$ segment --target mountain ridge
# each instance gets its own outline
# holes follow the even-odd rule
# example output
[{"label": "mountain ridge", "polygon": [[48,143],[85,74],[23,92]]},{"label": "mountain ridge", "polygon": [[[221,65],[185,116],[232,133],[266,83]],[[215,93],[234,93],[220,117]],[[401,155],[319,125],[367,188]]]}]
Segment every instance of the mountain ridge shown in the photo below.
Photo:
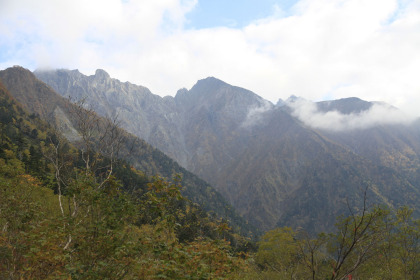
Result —
[{"label": "mountain ridge", "polygon": [[[417,207],[420,200],[419,189],[420,168],[418,160],[420,153],[417,147],[420,142],[418,127],[400,126],[400,132],[387,124],[372,126],[382,128],[382,133],[374,129],[363,129],[335,131],[313,127],[297,116],[295,104],[306,102],[323,117],[330,117],[324,113],[334,112],[335,116],[362,116],[361,112],[369,112],[377,103],[351,98],[334,101],[313,103],[294,97],[275,105],[248,90],[230,85],[213,77],[199,80],[190,90],[181,89],[175,97],[149,98],[138,95],[136,102],[104,104],[96,92],[98,99],[92,103],[104,106],[101,110],[117,111],[124,107],[132,113],[124,115],[131,126],[130,131],[144,137],[150,143],[178,161],[184,167],[208,181],[229,200],[238,211],[254,225],[265,230],[280,225],[306,228],[314,232],[328,230],[334,223],[334,217],[347,211],[346,198],[356,207],[360,205],[363,187],[369,186],[369,196],[373,201],[395,207],[406,203],[410,206]],[[81,76],[73,85],[60,90],[63,96],[74,94],[85,84],[86,76]],[[60,78],[52,71],[38,77],[54,88],[60,83]],[[104,92],[117,91],[119,83],[114,80],[114,84],[108,82],[102,84]],[[85,87],[85,91],[95,94],[95,88]],[[361,150],[360,146],[375,147],[377,142],[380,148],[376,150],[368,147]],[[392,159],[405,159],[404,166]],[[149,126],[149,134],[145,133],[141,126]],[[394,139],[379,145],[382,139]],[[148,116],[139,119],[138,115]]]},{"label": "mountain ridge", "polygon": [[[170,179],[176,173],[182,174],[183,194],[206,210],[214,213],[221,218],[229,220],[234,226],[241,229],[244,234],[248,234],[248,230],[254,231],[251,226],[247,225],[243,219],[239,217],[229,204],[213,187],[203,180],[180,166],[173,160],[157,149],[152,147],[143,140],[136,137],[126,132],[122,132],[126,145],[121,149],[125,159],[138,169],[142,171],[149,176],[160,175]],[[8,90],[19,102],[23,104],[29,112],[37,114],[41,112],[40,116],[46,119],[50,124],[54,125],[58,124],[58,128],[65,126],[67,130],[74,130],[76,126],[70,112],[73,105],[66,99],[57,94],[54,90],[43,82],[37,79],[34,74],[28,70],[21,67],[17,67],[0,71],[0,79]],[[40,104],[32,101],[45,97],[44,103],[41,111],[37,110]],[[25,88],[25,92],[21,90]]]}]

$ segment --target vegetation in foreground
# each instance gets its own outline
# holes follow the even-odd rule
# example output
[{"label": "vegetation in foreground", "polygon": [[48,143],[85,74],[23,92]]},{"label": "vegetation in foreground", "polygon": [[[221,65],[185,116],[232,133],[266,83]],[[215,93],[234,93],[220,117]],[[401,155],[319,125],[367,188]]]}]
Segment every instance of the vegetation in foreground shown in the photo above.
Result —
[{"label": "vegetation in foreground", "polygon": [[[81,148],[77,149],[66,141],[63,136],[34,115],[29,115],[2,89],[0,101],[0,279],[187,279],[226,278],[245,264],[245,259],[238,256],[238,252],[246,250],[250,241],[232,232],[226,222],[208,215],[196,205],[182,196],[178,177],[170,183],[160,178],[149,178],[126,163],[116,160],[121,138],[115,126],[111,123],[103,125],[92,115],[85,115],[80,118]],[[101,154],[97,148],[97,137],[101,138]]]},{"label": "vegetation in foreground", "polygon": [[321,233],[316,237],[312,237],[302,231],[295,231],[289,228],[279,228],[268,232],[260,239],[258,251],[255,255],[253,272],[243,278],[248,279],[373,279],[420,279],[420,220],[412,218],[412,210],[405,207],[392,211],[377,207],[368,211],[364,208],[359,215],[352,214],[348,217],[339,217],[336,227],[336,233],[325,234]]},{"label": "vegetation in foreground", "polygon": [[[364,207],[356,211],[349,207],[350,217],[338,217],[336,233],[320,234],[316,237],[288,228],[281,228],[270,231],[260,238],[257,250],[252,250],[252,243],[231,231],[227,223],[210,217],[198,207],[182,197],[177,179],[168,182],[160,178],[149,178],[124,163],[117,163],[110,150],[104,155],[100,154],[89,144],[89,136],[84,142],[84,149],[77,150],[35,116],[29,116],[6,94],[0,101],[0,279],[420,279],[419,256],[420,222],[412,217],[412,210],[403,207],[395,211],[378,207],[367,208],[366,195]],[[108,135],[103,140],[116,140]],[[110,144],[108,148],[117,146]]]}]

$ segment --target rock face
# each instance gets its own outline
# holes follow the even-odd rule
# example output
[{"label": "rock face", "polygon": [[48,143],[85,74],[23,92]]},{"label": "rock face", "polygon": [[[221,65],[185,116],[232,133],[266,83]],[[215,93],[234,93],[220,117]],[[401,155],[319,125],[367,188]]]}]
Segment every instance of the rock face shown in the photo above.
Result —
[{"label": "rock face", "polygon": [[[205,181],[183,168],[166,155],[143,140],[125,132],[121,131],[123,137],[119,155],[135,167],[150,176],[159,175],[170,179],[176,173],[182,175],[183,194],[192,201],[199,204],[203,209],[212,213],[219,217],[231,221],[231,225],[239,229],[245,234],[256,232],[254,228],[245,222],[234,210],[222,195]],[[73,104],[58,94],[43,82],[37,79],[33,73],[21,67],[13,67],[0,72],[0,80],[5,86],[16,101],[22,104],[29,113],[39,115],[62,132],[68,140],[77,142],[81,137],[76,129],[77,125],[72,108]],[[109,78],[105,71],[98,70],[95,75],[86,80],[81,79],[82,84],[77,84],[78,78],[85,77],[77,71],[67,71],[75,80],[60,80],[59,86],[62,88],[71,85],[75,86],[75,94],[72,99],[84,97],[86,92],[91,92],[93,97],[95,93],[101,97],[87,99],[90,104],[104,115],[116,112],[128,112],[136,106],[148,107],[146,102],[159,102],[161,98],[150,93],[147,89],[129,84],[121,84],[117,81]],[[158,125],[154,125],[152,116],[154,108],[143,115],[150,123],[150,135],[153,135],[153,129],[160,129]],[[115,102],[122,106],[115,109],[105,106],[111,102]],[[124,95],[134,105],[130,107],[130,102],[125,106]],[[115,91],[115,85],[122,91]],[[67,75],[65,70],[59,75]],[[125,119],[125,124],[130,124],[129,120]],[[145,97],[145,100],[135,97]],[[166,119],[164,115],[160,119]],[[105,89],[103,93],[100,89]],[[99,89],[95,88],[99,85]]]},{"label": "rock face", "polygon": [[[347,214],[347,201],[356,207],[363,201],[363,190],[369,184],[368,197],[370,201],[394,207],[403,204],[418,207],[420,200],[420,136],[418,123],[410,126],[379,125],[366,129],[331,131],[312,128],[296,117],[292,105],[303,100],[293,96],[285,102],[281,101],[274,105],[248,90],[230,85],[213,77],[198,81],[190,90],[185,89],[179,90],[175,97],[158,97],[145,88],[113,79],[102,70],[98,70],[93,76],[84,76],[77,71],[58,70],[45,72],[35,71],[36,76],[64,96],[70,96],[75,99],[84,98],[101,115],[117,115],[126,129],[144,139],[176,160],[184,167],[208,181],[231,202],[238,211],[254,225],[266,230],[279,225],[303,227],[312,232],[331,229],[335,221],[334,217],[340,214]],[[366,112],[375,104],[354,98],[317,103],[314,108],[322,113],[335,112],[349,116]]]},{"label": "rock face", "polygon": [[48,72],[36,71],[35,74],[38,78],[48,84],[64,97],[68,97],[76,101],[85,99],[86,103],[102,116],[117,117],[121,122],[121,126],[130,132],[142,138],[175,159],[177,159],[180,164],[185,166],[187,162],[186,151],[182,141],[178,140],[183,138],[179,126],[180,117],[175,105],[173,98],[162,98],[151,93],[147,88],[129,83],[123,83],[115,79],[111,79],[109,75],[103,70],[97,70],[93,76],[85,76],[77,70],[58,70],[53,72]]},{"label": "rock face", "polygon": [[215,158],[211,155],[225,138],[231,138],[235,134],[234,130],[246,124],[248,114],[273,105],[247,90],[231,86],[215,78],[209,78],[201,80],[189,91],[185,89],[179,90],[175,98],[171,97],[162,98],[151,93],[147,88],[129,83],[123,83],[116,79],[112,79],[104,70],[97,70],[94,76],[85,76],[77,70],[57,70],[55,71],[35,71],[35,75],[64,97],[69,97],[73,100],[85,99],[87,104],[93,108],[98,114],[105,116],[118,116],[122,126],[130,132],[142,138],[174,159],[183,166],[194,172],[225,162],[226,155],[219,149],[218,153],[220,157]]}]

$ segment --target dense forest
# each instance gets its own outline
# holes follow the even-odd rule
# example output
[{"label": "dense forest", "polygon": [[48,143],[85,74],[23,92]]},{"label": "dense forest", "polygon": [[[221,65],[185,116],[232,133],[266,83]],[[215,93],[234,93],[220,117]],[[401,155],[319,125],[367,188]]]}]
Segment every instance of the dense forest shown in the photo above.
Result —
[{"label": "dense forest", "polygon": [[[409,208],[392,209],[370,204],[365,190],[363,208],[356,209],[348,204],[349,216],[337,217],[336,231],[313,236],[299,229],[277,228],[262,235],[256,243],[234,231],[228,222],[209,214],[181,194],[181,178],[175,174],[172,178],[150,177],[116,156],[120,139],[113,123],[100,127],[92,126],[88,119],[81,120],[79,128],[82,146],[76,148],[59,133],[34,114],[28,114],[8,93],[0,83],[0,279],[414,279],[420,279],[420,221],[412,217],[412,212]],[[92,134],[102,143],[92,142]]]}]

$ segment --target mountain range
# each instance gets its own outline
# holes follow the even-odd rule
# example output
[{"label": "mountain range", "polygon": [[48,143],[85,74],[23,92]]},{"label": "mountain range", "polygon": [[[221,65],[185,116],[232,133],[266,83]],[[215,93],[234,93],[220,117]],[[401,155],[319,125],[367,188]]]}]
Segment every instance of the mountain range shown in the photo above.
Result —
[{"label": "mountain range", "polygon": [[161,97],[150,92],[147,88],[111,78],[104,70],[97,70],[94,75],[86,76],[76,70],[64,70],[34,71],[35,76],[44,83],[34,81],[26,83],[27,89],[11,90],[17,81],[12,68],[0,72],[0,78],[11,93],[24,96],[20,101],[42,116],[63,115],[49,104],[55,97],[31,94],[29,89],[47,88],[73,100],[83,100],[101,116],[118,116],[122,127],[171,157],[183,167],[208,182],[251,224],[261,229],[266,230],[279,226],[301,227],[311,232],[327,231],[333,227],[336,216],[361,207],[366,189],[369,203],[384,204],[391,208],[406,205],[416,209],[418,215],[420,197],[420,121],[397,120],[401,115],[397,108],[378,102],[369,102],[356,98],[350,98],[315,103],[295,97],[273,104],[248,90],[228,84],[218,79],[211,77],[198,81],[191,89],[180,89],[175,96]]},{"label": "mountain range", "polygon": [[[181,182],[183,186],[182,193],[188,198],[208,212],[220,219],[228,220],[235,229],[246,235],[255,233],[257,231],[237,214],[228,202],[213,187],[203,180],[185,169],[173,160],[157,149],[135,136],[122,130],[122,144],[119,155],[122,159],[132,164],[132,166],[141,171],[149,177],[156,176],[161,176],[170,181],[175,174],[180,174],[182,178]],[[69,140],[77,146],[79,145],[80,135],[78,129],[76,116],[74,113],[76,105],[72,103],[58,94],[50,87],[35,77],[33,73],[26,69],[16,66],[0,72],[0,81],[17,102],[28,112],[32,114],[40,117],[48,122],[62,133]],[[99,118],[100,122],[104,122],[107,120]],[[132,178],[124,178],[128,181]],[[87,110],[84,114],[88,114]],[[133,185],[131,181],[129,185]]]}]

